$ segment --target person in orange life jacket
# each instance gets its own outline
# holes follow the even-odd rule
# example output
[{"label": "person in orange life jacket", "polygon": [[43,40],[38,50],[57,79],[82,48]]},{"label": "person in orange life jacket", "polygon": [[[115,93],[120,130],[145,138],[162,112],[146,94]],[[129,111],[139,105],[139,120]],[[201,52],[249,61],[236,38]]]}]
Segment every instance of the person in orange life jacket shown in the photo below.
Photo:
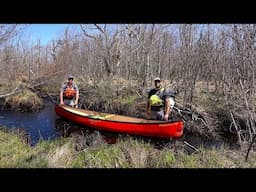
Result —
[{"label": "person in orange life jacket", "polygon": [[63,104],[68,105],[72,107],[78,107],[79,91],[79,90],[76,84],[73,82],[74,78],[73,76],[69,75],[68,77],[68,81],[64,83],[65,84],[61,87],[60,94],[60,104],[63,105]]},{"label": "person in orange life jacket", "polygon": [[161,79],[158,77],[154,79],[155,88],[151,89],[148,94],[148,99],[146,112],[147,114],[147,119],[160,120],[168,121],[171,111],[174,106],[175,102],[174,98],[175,96],[175,92],[173,91],[169,91],[164,88],[161,87]]}]

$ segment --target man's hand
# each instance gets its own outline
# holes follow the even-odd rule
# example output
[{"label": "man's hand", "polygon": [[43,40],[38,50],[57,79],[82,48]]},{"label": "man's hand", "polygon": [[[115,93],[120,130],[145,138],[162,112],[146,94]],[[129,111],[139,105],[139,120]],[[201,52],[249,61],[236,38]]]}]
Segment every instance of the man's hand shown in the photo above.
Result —
[{"label": "man's hand", "polygon": [[169,115],[167,114],[164,115],[164,120],[167,121],[168,121],[168,119]]},{"label": "man's hand", "polygon": [[62,102],[61,100],[60,105],[64,105],[63,100]]}]

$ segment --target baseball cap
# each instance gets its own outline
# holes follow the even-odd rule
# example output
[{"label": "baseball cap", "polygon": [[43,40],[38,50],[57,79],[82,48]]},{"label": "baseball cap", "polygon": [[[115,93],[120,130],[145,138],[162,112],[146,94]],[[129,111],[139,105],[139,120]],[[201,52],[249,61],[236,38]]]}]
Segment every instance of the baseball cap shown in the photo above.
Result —
[{"label": "baseball cap", "polygon": [[68,75],[68,79],[73,79],[75,78],[71,75]]},{"label": "baseball cap", "polygon": [[157,77],[153,80],[156,81],[160,81],[162,80],[158,77]]}]

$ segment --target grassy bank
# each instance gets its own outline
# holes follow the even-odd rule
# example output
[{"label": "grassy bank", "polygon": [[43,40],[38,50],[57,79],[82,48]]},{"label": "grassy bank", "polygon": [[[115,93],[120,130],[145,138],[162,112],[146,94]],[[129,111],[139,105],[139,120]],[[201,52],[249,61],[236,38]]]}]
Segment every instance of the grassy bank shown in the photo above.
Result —
[{"label": "grassy bank", "polygon": [[11,94],[7,96],[0,98],[0,102],[1,110],[4,109],[15,111],[23,111],[21,112],[27,111],[34,112],[40,110],[43,106],[43,102],[41,98],[32,90],[28,88],[25,84],[19,81],[15,81],[9,84],[1,84],[0,89],[0,95]]},{"label": "grassy bank", "polygon": [[245,160],[246,150],[231,150],[224,147],[224,146],[218,149],[208,149],[201,147],[199,148],[200,152],[188,154],[184,147],[180,146],[183,144],[178,141],[173,146],[166,146],[160,149],[157,148],[149,142],[144,141],[131,138],[132,137],[119,138],[117,143],[112,145],[108,144],[102,140],[102,137],[95,135],[93,140],[89,141],[88,136],[74,135],[67,138],[61,138],[50,141],[41,141],[36,146],[32,147],[25,143],[21,133],[18,134],[1,129],[0,134],[0,167],[39,168],[48,167],[53,168],[57,167],[72,168],[256,168],[256,152],[251,152],[247,163]]},{"label": "grassy bank", "polygon": [[[91,167],[106,168],[160,168],[164,167],[187,168],[218,168],[241,167],[256,167],[255,152],[251,151],[248,162],[245,162],[246,148],[247,143],[238,150],[232,150],[224,146],[217,148],[208,148],[197,146],[201,152],[189,154],[188,151],[181,140],[175,142],[171,145],[158,148],[152,143],[130,137],[118,138],[118,142],[113,145],[107,144],[98,134],[90,135],[84,135],[78,134],[65,138],[61,138],[51,141],[41,141],[36,146],[32,147],[25,143],[21,136],[14,133],[7,132],[2,130],[0,134],[0,167],[50,167],[87,168]],[[80,104],[85,108],[92,110],[138,117],[143,117],[145,111],[147,94],[145,90],[142,90],[136,81],[130,82],[121,79],[115,80],[115,79],[110,82],[100,81],[96,83],[86,83],[81,80],[78,84],[80,89]],[[229,110],[221,96],[217,97],[213,90],[206,91],[204,83],[199,83],[196,87],[195,95],[192,109],[205,116],[206,124],[199,120],[191,118],[187,118],[185,122],[185,134],[183,139],[188,140],[187,136],[202,137],[214,141],[231,125]],[[11,103],[10,105],[19,108],[24,108],[23,103],[30,102],[35,106],[40,106],[40,100],[37,95],[29,90],[24,90],[23,92],[9,97],[4,100]],[[58,100],[59,89],[49,89],[56,91],[52,93]],[[177,103],[182,103],[182,94],[177,96]],[[50,90],[46,89],[42,91],[48,92]],[[179,114],[174,111],[174,116]]]}]

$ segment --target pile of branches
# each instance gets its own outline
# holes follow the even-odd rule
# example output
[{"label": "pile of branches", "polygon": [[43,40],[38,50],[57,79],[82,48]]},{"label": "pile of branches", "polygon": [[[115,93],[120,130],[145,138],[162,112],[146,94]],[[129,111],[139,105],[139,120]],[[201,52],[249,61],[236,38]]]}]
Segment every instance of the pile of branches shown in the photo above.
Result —
[{"label": "pile of branches", "polygon": [[210,113],[203,110],[198,107],[191,106],[187,107],[185,105],[185,107],[176,102],[172,116],[173,120],[179,119],[183,120],[185,125],[184,130],[185,133],[192,135],[200,137],[204,139],[212,140],[215,139],[220,138],[220,133],[221,131],[218,126],[218,123],[215,117],[211,114]]}]

